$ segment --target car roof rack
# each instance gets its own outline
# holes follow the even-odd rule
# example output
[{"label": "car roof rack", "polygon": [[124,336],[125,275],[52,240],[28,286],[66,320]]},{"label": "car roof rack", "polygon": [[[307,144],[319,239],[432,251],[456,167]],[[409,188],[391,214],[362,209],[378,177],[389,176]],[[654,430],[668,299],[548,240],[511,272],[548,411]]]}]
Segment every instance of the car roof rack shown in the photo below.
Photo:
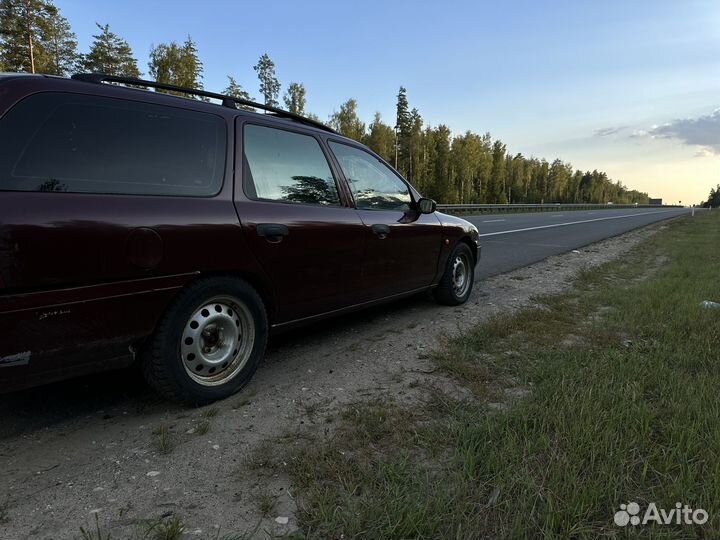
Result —
[{"label": "car roof rack", "polygon": [[144,87],[148,87],[187,94],[201,96],[219,100],[222,102],[222,106],[237,109],[236,104],[243,105],[267,111],[278,117],[290,119],[327,131],[333,133],[338,133],[325,124],[288,111],[271,106],[232,96],[186,87],[136,78],[119,76],[100,73],[80,73],[71,75],[71,79],[86,82],[99,84],[105,82],[112,82]]}]

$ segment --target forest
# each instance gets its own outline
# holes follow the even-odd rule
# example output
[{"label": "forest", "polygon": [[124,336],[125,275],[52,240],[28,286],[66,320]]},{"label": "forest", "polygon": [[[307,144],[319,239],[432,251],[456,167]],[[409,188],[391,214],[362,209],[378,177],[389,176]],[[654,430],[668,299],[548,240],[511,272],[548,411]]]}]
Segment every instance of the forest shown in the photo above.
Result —
[{"label": "forest", "polygon": [[[392,165],[423,194],[445,204],[498,203],[648,203],[648,194],[629,189],[600,170],[582,171],[559,159],[549,160],[510,151],[504,143],[487,132],[454,134],[446,125],[431,126],[425,123],[418,109],[411,106],[406,88],[400,87],[396,96],[396,118],[388,124],[377,112],[368,124],[358,117],[356,99],[348,99],[329,115],[325,122],[340,133],[366,144]],[[156,44],[150,48],[146,75],[141,71],[130,43],[112,31],[109,24],[96,24],[89,51],[79,52],[77,37],[67,20],[51,0],[0,0],[0,71],[39,73],[65,76],[78,72],[95,72],[132,77],[144,76],[155,81],[195,88],[203,88],[203,67],[197,43],[188,35],[183,41]],[[303,82],[289,82],[282,91],[275,64],[268,54],[263,54],[252,68],[257,74],[259,102],[282,107],[292,112],[320,121],[316,114],[306,110],[306,90]],[[253,99],[250,92],[237,83],[236,74],[229,73],[223,93],[246,99]]]}]

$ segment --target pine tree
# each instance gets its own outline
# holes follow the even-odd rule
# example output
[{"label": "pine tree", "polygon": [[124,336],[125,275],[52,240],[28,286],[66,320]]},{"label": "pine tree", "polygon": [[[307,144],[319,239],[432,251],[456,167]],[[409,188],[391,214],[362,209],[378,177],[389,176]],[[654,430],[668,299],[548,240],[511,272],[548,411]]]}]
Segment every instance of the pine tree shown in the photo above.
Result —
[{"label": "pine tree", "polygon": [[264,104],[270,106],[276,107],[279,105],[278,100],[280,89],[280,84],[275,73],[275,65],[267,53],[262,55],[253,69],[256,71],[260,84],[260,92],[264,99]]},{"label": "pine tree", "polygon": [[302,83],[290,82],[283,99],[287,110],[292,113],[300,115],[305,115],[306,95],[306,91],[304,86]]},{"label": "pine tree", "polygon": [[131,48],[126,41],[110,31],[109,25],[95,24],[101,33],[93,36],[93,42],[90,47],[90,51],[82,60],[82,66],[85,71],[102,73],[117,76],[134,77],[139,78],[141,74]]},{"label": "pine tree", "polygon": [[62,16],[58,12],[48,20],[47,30],[45,36],[45,40],[44,47],[47,53],[47,62],[46,73],[57,75],[66,76],[74,72],[79,66],[80,56],[77,52],[77,40],[76,36],[72,31],[70,25],[66,19]]},{"label": "pine tree", "polygon": [[77,41],[67,21],[60,13],[57,7],[49,0],[0,0],[0,61],[5,69],[17,72],[45,73],[63,75],[74,69],[77,59]]},{"label": "pine tree", "polygon": [[716,208],[720,207],[720,184],[718,184],[716,188],[711,189],[708,199],[703,205],[704,207],[709,208]]},{"label": "pine tree", "polygon": [[397,95],[396,114],[396,122],[395,129],[397,134],[396,149],[397,159],[395,165],[398,170],[403,176],[407,176],[410,168],[409,162],[412,127],[412,121],[405,88],[401,86]]},{"label": "pine tree", "polygon": [[422,132],[423,120],[417,108],[413,108],[409,115],[409,122],[407,138],[407,179],[411,182],[415,182],[418,176],[418,172],[420,160],[420,152]]},{"label": "pine tree", "polygon": [[[225,94],[236,98],[250,101],[254,101],[248,92],[242,88],[232,76],[227,76],[228,80],[228,85],[223,92]],[[237,104],[238,108],[245,110],[255,111],[255,109],[249,105]]]},{"label": "pine tree", "polygon": [[152,48],[150,53],[149,72],[152,78],[158,82],[199,89],[203,89],[202,80],[203,66],[199,59],[196,46],[189,35],[183,45],[172,42],[168,44],[162,44]]},{"label": "pine tree", "polygon": [[0,60],[3,64],[3,69],[15,72],[35,72],[35,47],[40,39],[41,29],[39,24],[42,20],[44,3],[36,0],[27,4],[24,0],[1,0],[0,5]]},{"label": "pine tree", "polygon": [[330,118],[330,126],[344,136],[360,141],[363,139],[365,132],[365,125],[360,119],[357,114],[357,104],[356,100],[352,98],[340,106],[340,110],[332,114]]}]

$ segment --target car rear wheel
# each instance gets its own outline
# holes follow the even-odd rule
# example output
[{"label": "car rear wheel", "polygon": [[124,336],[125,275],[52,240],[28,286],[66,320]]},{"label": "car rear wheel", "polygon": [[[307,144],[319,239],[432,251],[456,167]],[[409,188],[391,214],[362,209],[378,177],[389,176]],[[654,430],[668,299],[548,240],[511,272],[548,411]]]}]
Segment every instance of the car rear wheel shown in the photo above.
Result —
[{"label": "car rear wheel", "polygon": [[438,285],[434,291],[434,296],[436,301],[441,304],[454,306],[462,304],[467,301],[471,293],[474,282],[474,259],[470,249],[465,243],[460,242],[454,248],[448,260],[445,271]]},{"label": "car rear wheel", "polygon": [[198,281],[182,292],[171,305],[146,348],[143,360],[143,371],[150,385],[166,398],[194,405],[206,404],[229,396],[241,389],[251,378],[264,355],[268,327],[265,309],[262,301],[254,289],[244,281],[227,276]]}]

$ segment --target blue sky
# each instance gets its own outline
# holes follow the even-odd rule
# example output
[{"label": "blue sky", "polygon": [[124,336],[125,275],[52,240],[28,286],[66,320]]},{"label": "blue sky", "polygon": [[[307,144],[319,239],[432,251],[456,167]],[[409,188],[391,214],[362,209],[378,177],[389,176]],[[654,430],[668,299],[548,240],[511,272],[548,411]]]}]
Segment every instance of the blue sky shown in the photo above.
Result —
[{"label": "blue sky", "polygon": [[376,110],[392,125],[398,86],[406,86],[411,107],[417,107],[428,124],[446,123],[456,134],[469,129],[502,138],[510,151],[551,159],[559,157],[583,169],[605,169],[612,178],[670,201],[697,202],[706,198],[710,188],[720,182],[720,111],[720,42],[720,2],[705,0],[667,2],[638,0],[594,2],[588,0],[531,2],[405,1],[330,2],[326,1],[206,2],[103,1],[55,0],[77,34],[81,51],[86,52],[98,21],[129,41],[145,74],[150,45],[193,36],[205,67],[204,87],[221,91],[226,85],[226,75],[232,75],[257,99],[259,92],[253,65],[264,51],[274,60],[283,89],[294,80],[307,86],[307,109],[325,119],[350,96],[358,100],[360,116],[368,123]]}]

